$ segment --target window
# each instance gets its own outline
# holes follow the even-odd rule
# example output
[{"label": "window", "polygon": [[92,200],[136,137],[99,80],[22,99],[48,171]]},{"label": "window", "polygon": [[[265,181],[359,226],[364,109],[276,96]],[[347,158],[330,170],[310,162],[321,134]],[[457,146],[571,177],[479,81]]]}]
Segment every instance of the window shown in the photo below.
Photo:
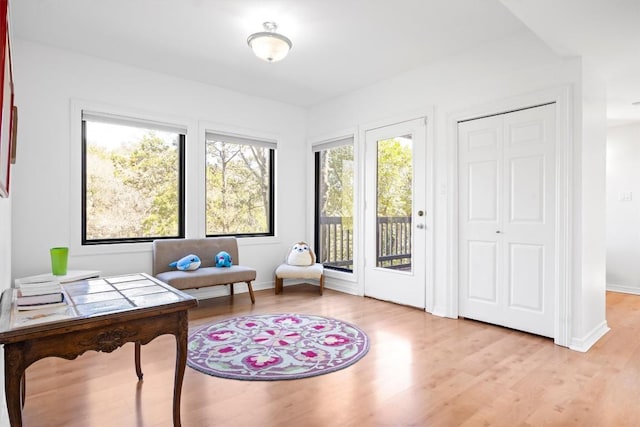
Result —
[{"label": "window", "polygon": [[351,137],[314,146],[315,158],[315,191],[316,195],[315,218],[315,240],[317,259],[327,268],[346,271],[353,271],[353,214],[354,192],[354,168],[353,139]]},{"label": "window", "polygon": [[232,235],[237,236],[274,236],[274,168],[276,143],[238,136],[210,133],[206,133],[206,236]]},{"label": "window", "polygon": [[184,237],[184,150],[186,130],[169,125],[99,113],[82,111],[82,245],[151,241],[158,238]]}]

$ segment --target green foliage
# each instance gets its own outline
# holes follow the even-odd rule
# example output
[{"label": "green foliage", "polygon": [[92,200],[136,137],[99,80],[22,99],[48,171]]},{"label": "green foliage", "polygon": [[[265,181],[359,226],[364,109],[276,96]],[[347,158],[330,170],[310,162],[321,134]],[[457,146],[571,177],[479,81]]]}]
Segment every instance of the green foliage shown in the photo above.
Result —
[{"label": "green foliage", "polygon": [[339,266],[343,268],[352,269],[352,264],[342,262],[350,259],[353,253],[353,239],[354,167],[353,148],[350,144],[325,150],[319,152],[319,194],[317,195],[320,208],[321,221],[318,259],[323,263],[332,264],[337,261],[341,262]]},{"label": "green foliage", "polygon": [[270,150],[268,148],[236,144],[219,141],[208,141],[206,147],[206,231],[208,235],[221,234],[241,234],[264,233],[269,231],[269,217],[270,213],[269,198],[270,189],[269,164],[269,156]]},{"label": "green foliage", "polygon": [[352,218],[353,214],[353,186],[354,182],[353,157],[353,147],[349,145],[334,148],[320,152],[320,166],[321,170],[320,183],[320,203],[322,216],[328,216],[345,217]]},{"label": "green foliage", "polygon": [[377,168],[378,172],[377,189],[377,215],[380,217],[411,216],[412,208],[412,183],[413,179],[412,156],[412,149],[410,145],[405,143],[399,138],[378,141],[378,147]]},{"label": "green foliage", "polygon": [[179,203],[178,198],[178,140],[168,144],[152,132],[148,132],[138,141],[120,146],[111,150],[95,145],[87,144],[87,168],[86,214],[87,239],[93,239],[173,236],[178,234]]}]

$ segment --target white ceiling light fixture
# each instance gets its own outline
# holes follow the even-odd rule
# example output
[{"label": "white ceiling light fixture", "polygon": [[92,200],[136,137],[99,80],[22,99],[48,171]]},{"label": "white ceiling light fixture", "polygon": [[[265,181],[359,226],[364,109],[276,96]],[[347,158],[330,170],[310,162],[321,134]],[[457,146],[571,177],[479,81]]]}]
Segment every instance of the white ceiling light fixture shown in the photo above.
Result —
[{"label": "white ceiling light fixture", "polygon": [[276,33],[277,25],[275,22],[264,22],[263,25],[265,31],[252,34],[248,37],[247,42],[257,57],[268,62],[275,62],[285,58],[292,46],[291,40],[280,34]]}]

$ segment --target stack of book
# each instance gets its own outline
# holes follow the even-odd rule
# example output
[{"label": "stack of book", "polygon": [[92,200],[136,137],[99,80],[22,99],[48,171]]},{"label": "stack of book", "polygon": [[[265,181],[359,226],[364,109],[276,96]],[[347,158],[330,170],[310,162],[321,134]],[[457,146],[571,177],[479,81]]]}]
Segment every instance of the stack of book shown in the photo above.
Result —
[{"label": "stack of book", "polygon": [[64,295],[59,281],[54,279],[45,281],[16,281],[18,288],[16,300],[16,305],[19,310],[29,310],[47,308],[65,305]]}]

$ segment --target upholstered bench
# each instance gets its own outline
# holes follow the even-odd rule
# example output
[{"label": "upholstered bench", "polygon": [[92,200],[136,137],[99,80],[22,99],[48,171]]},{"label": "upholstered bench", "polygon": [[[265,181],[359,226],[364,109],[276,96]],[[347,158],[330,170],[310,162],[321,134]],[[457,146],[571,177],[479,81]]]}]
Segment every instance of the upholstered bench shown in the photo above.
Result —
[{"label": "upholstered bench", "polygon": [[[154,240],[153,247],[152,274],[158,279],[179,290],[194,289],[219,285],[230,285],[230,295],[234,294],[234,283],[246,282],[252,303],[256,303],[251,283],[256,277],[256,270],[251,268],[239,265],[239,258],[237,242],[234,237],[216,237],[214,238],[184,239],[172,239]],[[191,271],[181,271],[170,268],[168,264],[190,254],[195,254],[201,259],[201,265],[199,269]],[[233,265],[229,267],[215,267],[215,255],[221,251],[226,251],[231,255]]]},{"label": "upholstered bench", "polygon": [[284,263],[277,267],[275,271],[275,294],[280,294],[283,290],[283,279],[314,279],[319,280],[319,287],[320,295],[323,295],[324,285],[323,263],[315,263],[309,266],[295,266]]}]

